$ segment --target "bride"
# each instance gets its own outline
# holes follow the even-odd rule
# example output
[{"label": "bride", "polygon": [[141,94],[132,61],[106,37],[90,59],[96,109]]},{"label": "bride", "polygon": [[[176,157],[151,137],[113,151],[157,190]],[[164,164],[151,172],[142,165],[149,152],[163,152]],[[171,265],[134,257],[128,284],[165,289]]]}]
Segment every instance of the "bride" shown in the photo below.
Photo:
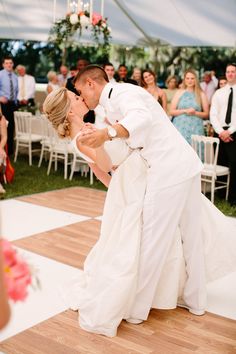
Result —
[{"label": "bride", "polygon": [[[124,140],[118,139],[107,142],[101,147],[93,149],[81,144],[80,139],[81,131],[85,132],[95,128],[91,124],[83,124],[82,117],[89,111],[82,99],[64,88],[60,88],[48,95],[44,103],[44,111],[61,138],[70,137],[75,148],[89,163],[94,173],[108,188],[103,215],[100,238],[87,257],[84,266],[84,271],[65,287],[67,290],[65,296],[70,307],[74,310],[79,310],[79,322],[82,329],[111,337],[116,335],[118,327],[123,318],[129,320],[132,306],[136,291],[137,276],[139,268],[139,256],[141,237],[143,200],[145,195],[147,166],[138,149],[131,150]],[[223,276],[236,269],[236,252],[234,232],[228,220],[209,200],[202,195],[203,233],[206,275],[207,281],[212,281]],[[161,278],[156,287],[156,294],[151,308],[166,309],[176,308],[183,292],[186,276],[180,231],[176,229],[176,235],[162,272]],[[112,178],[108,172],[112,171]]]}]

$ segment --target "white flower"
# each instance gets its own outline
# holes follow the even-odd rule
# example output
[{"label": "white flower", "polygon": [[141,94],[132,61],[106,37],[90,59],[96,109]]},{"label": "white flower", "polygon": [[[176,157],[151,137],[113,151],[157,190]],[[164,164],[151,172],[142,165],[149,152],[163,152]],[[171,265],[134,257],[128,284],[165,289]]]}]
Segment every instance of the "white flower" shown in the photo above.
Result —
[{"label": "white flower", "polygon": [[77,24],[79,20],[78,19],[78,15],[74,13],[75,14],[71,14],[70,17],[70,23],[73,25]]},{"label": "white flower", "polygon": [[83,15],[81,16],[80,17],[80,22],[82,27],[88,26],[90,23],[89,18],[87,16]]}]

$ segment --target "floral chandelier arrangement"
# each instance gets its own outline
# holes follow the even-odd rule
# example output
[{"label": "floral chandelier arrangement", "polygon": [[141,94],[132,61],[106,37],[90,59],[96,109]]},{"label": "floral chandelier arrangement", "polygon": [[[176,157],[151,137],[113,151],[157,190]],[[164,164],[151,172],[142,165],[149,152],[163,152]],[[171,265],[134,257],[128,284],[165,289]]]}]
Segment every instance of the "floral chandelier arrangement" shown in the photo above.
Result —
[{"label": "floral chandelier arrangement", "polygon": [[80,37],[85,30],[90,31],[91,34],[95,42],[104,46],[109,46],[109,41],[111,37],[111,29],[108,27],[107,18],[105,18],[100,14],[93,12],[93,1],[90,0],[90,4],[86,3],[84,4],[80,1],[68,1],[67,12],[66,16],[56,21],[55,22],[50,31],[49,37],[49,41],[55,43],[61,47],[67,47],[69,43],[73,42],[73,38],[77,33]]}]

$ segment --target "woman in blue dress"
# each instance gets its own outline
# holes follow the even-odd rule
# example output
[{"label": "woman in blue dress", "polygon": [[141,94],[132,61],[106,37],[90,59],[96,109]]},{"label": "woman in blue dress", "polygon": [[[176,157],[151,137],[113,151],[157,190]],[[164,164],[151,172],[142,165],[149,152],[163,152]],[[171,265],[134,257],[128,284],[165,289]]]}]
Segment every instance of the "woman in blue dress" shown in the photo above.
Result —
[{"label": "woman in blue dress", "polygon": [[179,89],[174,96],[172,101],[170,110],[170,114],[173,118],[173,123],[174,125],[188,142],[191,145],[191,135],[204,135],[204,129],[203,120],[208,118],[209,114],[209,105],[205,93],[201,90],[197,76],[195,71],[189,68],[184,75],[183,85],[183,89]]}]

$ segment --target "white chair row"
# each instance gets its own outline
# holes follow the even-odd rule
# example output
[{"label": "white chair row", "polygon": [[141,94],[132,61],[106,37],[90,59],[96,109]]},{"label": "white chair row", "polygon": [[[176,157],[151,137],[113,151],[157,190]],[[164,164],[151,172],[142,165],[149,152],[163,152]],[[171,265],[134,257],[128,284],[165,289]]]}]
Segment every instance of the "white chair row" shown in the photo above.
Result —
[{"label": "white chair row", "polygon": [[[214,204],[214,192],[219,189],[226,188],[226,200],[228,200],[229,187],[230,177],[230,172],[229,168],[225,166],[217,165],[217,162],[219,150],[219,138],[209,137],[204,136],[192,135],[192,147],[196,152],[203,163],[204,167],[201,174],[201,180],[203,184],[203,193],[206,194],[206,185],[210,183],[211,189],[211,200]],[[226,181],[219,180],[218,177],[223,177],[221,176],[226,176]]]},{"label": "white chair row", "polygon": [[[93,184],[93,172],[89,167],[87,162],[72,148],[68,139],[60,139],[51,124],[44,115],[37,119],[40,123],[40,128],[41,134],[32,134],[32,122],[33,117],[31,113],[25,112],[14,112],[16,136],[15,134],[16,144],[15,157],[14,161],[16,162],[20,146],[28,149],[29,159],[29,165],[32,165],[32,152],[36,151],[40,151],[40,156],[38,166],[39,168],[41,166],[43,158],[49,159],[47,173],[49,176],[53,162],[55,170],[57,170],[58,161],[63,161],[64,165],[64,179],[67,179],[68,175],[68,166],[71,166],[70,180],[72,180],[77,164],[84,167],[81,168],[81,174],[87,176],[88,171],[90,171],[90,184]],[[33,149],[32,145],[37,142],[41,143],[41,149]]]}]

